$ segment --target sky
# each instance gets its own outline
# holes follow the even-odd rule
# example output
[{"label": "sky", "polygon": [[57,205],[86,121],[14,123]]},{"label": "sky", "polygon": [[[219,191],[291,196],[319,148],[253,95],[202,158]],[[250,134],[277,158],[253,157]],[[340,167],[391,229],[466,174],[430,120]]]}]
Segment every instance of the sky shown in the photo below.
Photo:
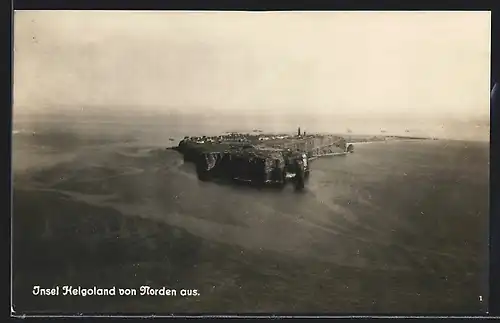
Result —
[{"label": "sky", "polygon": [[16,11],[14,17],[14,111],[50,111],[56,109],[76,110],[84,106],[90,109],[120,111],[126,108],[144,111],[198,111],[273,114],[313,113],[318,116],[335,115],[356,118],[383,118],[394,116],[407,119],[449,116],[465,119],[489,117],[490,65],[490,12],[216,12]]}]

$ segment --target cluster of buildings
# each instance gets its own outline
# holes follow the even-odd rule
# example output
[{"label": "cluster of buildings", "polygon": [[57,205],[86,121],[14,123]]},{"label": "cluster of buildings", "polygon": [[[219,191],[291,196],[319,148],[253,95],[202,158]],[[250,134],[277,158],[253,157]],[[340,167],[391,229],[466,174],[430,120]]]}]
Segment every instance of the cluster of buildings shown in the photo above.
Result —
[{"label": "cluster of buildings", "polygon": [[184,137],[184,140],[200,144],[207,143],[216,143],[237,142],[248,142],[248,139],[242,136],[224,135],[221,135],[217,136],[188,136]]},{"label": "cluster of buildings", "polygon": [[250,134],[232,133],[216,136],[210,136],[192,137],[186,136],[183,140],[200,144],[208,143],[237,144],[246,144],[255,145],[260,148],[289,149],[294,151],[298,150],[311,152],[313,154],[320,154],[325,148],[330,149],[336,147],[344,149],[345,145],[345,138],[329,135],[309,135],[301,131],[300,127],[299,127],[296,135],[288,135]]},{"label": "cluster of buildings", "polygon": [[184,140],[192,142],[201,144],[206,143],[256,143],[266,141],[277,140],[281,140],[293,138],[293,136],[285,135],[258,135],[246,134],[233,133],[229,134],[216,136],[188,136],[184,137]]}]

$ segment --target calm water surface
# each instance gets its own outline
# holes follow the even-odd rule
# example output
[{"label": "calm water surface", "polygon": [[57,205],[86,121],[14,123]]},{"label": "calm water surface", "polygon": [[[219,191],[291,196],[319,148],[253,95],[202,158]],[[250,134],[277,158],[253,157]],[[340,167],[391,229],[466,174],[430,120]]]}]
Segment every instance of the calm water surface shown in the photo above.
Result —
[{"label": "calm water surface", "polygon": [[[352,155],[319,159],[312,163],[312,176],[306,190],[299,193],[289,187],[283,191],[263,190],[198,182],[193,165],[183,163],[178,153],[162,149],[168,137],[183,137],[180,131],[162,129],[162,137],[140,129],[127,135],[54,134],[40,127],[34,136],[31,132],[14,134],[14,250],[15,254],[14,297],[17,311],[94,312],[239,312],[256,313],[263,312],[424,313],[480,313],[487,310],[488,218],[488,143],[452,141],[392,142],[357,145]],[[32,285],[47,287],[68,285],[139,288],[143,286],[198,289],[198,297],[138,296],[120,297],[32,296]]]}]

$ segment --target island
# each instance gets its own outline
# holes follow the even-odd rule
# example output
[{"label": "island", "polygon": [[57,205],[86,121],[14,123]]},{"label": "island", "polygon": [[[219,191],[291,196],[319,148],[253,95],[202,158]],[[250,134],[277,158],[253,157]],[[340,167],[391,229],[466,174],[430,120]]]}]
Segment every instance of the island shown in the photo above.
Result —
[{"label": "island", "polygon": [[182,154],[186,162],[193,162],[196,166],[198,178],[203,181],[230,181],[238,183],[246,183],[260,187],[269,186],[284,188],[287,183],[293,183],[298,190],[304,188],[310,173],[310,161],[325,156],[344,156],[354,152],[354,143],[409,139],[428,139],[396,136],[367,136],[324,134],[308,134],[298,129],[297,134],[269,134],[262,131],[246,133],[231,132],[216,136],[184,137],[174,149]]},{"label": "island", "polygon": [[233,132],[217,136],[186,137],[179,142],[178,146],[173,148],[183,155],[185,161],[195,163],[198,176],[201,181],[214,180],[229,180],[235,182],[252,184],[258,186],[274,186],[282,188],[289,182],[293,183],[297,189],[303,188],[309,176],[310,170],[309,161],[327,155],[343,155],[353,152],[353,145],[348,143],[344,137],[335,135],[321,134],[302,134],[299,127],[297,134],[267,134],[262,131],[245,134]]}]

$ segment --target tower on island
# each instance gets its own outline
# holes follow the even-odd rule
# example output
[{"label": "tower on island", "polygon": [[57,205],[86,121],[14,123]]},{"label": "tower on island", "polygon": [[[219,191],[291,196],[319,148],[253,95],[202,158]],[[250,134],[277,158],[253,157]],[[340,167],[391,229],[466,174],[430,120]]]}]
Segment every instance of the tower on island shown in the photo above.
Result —
[{"label": "tower on island", "polygon": [[300,138],[301,134],[301,130],[299,126],[298,128],[298,135]]}]

